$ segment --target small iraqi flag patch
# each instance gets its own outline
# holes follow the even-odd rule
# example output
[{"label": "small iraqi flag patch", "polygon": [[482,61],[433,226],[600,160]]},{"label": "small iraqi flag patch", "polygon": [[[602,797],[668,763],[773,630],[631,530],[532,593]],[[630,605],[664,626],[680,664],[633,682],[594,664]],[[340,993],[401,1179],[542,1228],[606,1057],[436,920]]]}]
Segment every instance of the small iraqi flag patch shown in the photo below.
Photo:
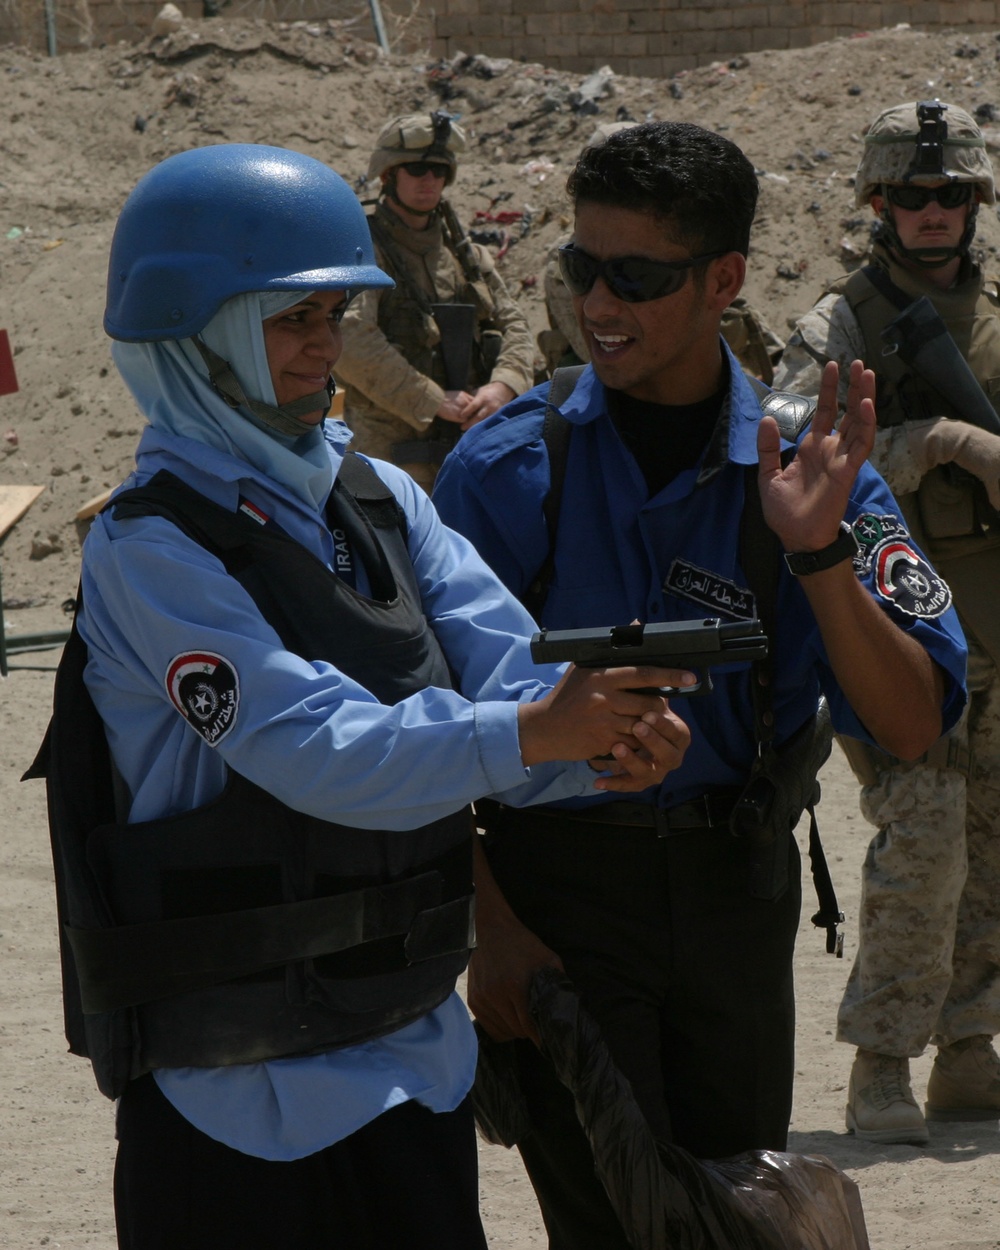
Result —
[{"label": "small iraqi flag patch", "polygon": [[165,682],[167,691],[172,703],[193,728],[201,735],[209,746],[215,746],[229,733],[236,721],[239,704],[239,682],[234,666],[222,656],[208,652],[190,652],[179,655],[169,665]]}]

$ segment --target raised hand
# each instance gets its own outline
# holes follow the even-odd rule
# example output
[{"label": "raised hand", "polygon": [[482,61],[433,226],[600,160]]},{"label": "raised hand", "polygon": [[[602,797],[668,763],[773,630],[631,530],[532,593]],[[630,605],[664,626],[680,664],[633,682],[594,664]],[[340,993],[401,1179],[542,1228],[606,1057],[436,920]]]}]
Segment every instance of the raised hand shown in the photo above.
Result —
[{"label": "raised hand", "polygon": [[816,413],[791,462],[783,469],[780,457],[780,439],[777,423],[771,417],[762,418],[758,434],[759,482],[765,519],[788,552],[818,551],[835,541],[856,476],[871,451],[875,436],[875,374],[856,359],[851,366],[846,412],[836,429],[839,367],[830,361],[824,369]]}]

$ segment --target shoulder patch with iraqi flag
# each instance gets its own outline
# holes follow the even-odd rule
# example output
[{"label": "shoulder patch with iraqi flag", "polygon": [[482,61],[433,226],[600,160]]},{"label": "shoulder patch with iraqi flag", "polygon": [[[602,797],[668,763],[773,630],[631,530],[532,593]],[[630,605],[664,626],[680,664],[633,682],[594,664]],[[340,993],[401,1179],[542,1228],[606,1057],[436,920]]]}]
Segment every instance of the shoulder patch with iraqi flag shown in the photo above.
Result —
[{"label": "shoulder patch with iraqi flag", "polygon": [[908,532],[898,517],[891,514],[862,513],[854,520],[852,528],[860,547],[854,564],[857,572],[873,574],[876,592],[907,615],[922,618],[933,618],[941,615],[952,605],[952,594],[947,584],[913,545]]},{"label": "shoulder patch with iraqi flag", "polygon": [[210,747],[217,745],[234,726],[238,712],[240,692],[238,676],[233,665],[222,656],[205,651],[194,651],[181,654],[171,661],[165,679],[166,689],[172,703]]}]

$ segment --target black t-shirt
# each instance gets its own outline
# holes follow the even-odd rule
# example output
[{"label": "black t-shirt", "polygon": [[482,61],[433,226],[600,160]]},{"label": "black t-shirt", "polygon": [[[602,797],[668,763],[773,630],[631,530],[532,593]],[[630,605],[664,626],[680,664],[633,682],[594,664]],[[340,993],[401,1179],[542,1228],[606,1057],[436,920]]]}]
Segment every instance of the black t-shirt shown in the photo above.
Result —
[{"label": "black t-shirt", "polygon": [[608,391],[609,413],[619,435],[643,472],[651,495],[656,495],[680,472],[695,465],[707,444],[718,419],[728,386],[724,384],[716,393],[704,400],[685,405],[664,405],[636,399],[618,391]]}]

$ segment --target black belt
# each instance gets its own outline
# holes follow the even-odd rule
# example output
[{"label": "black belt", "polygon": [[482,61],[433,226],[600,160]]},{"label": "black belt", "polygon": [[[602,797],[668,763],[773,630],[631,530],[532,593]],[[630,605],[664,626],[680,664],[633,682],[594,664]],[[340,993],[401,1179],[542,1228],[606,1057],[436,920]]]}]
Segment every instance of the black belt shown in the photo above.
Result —
[{"label": "black belt", "polygon": [[491,832],[541,823],[553,826],[564,823],[585,825],[651,829],[661,838],[700,829],[728,828],[729,816],[742,792],[738,789],[726,789],[712,792],[668,809],[663,809],[651,804],[617,800],[576,809],[543,807],[516,809],[488,799],[478,800],[475,805],[476,815],[483,827]]}]

